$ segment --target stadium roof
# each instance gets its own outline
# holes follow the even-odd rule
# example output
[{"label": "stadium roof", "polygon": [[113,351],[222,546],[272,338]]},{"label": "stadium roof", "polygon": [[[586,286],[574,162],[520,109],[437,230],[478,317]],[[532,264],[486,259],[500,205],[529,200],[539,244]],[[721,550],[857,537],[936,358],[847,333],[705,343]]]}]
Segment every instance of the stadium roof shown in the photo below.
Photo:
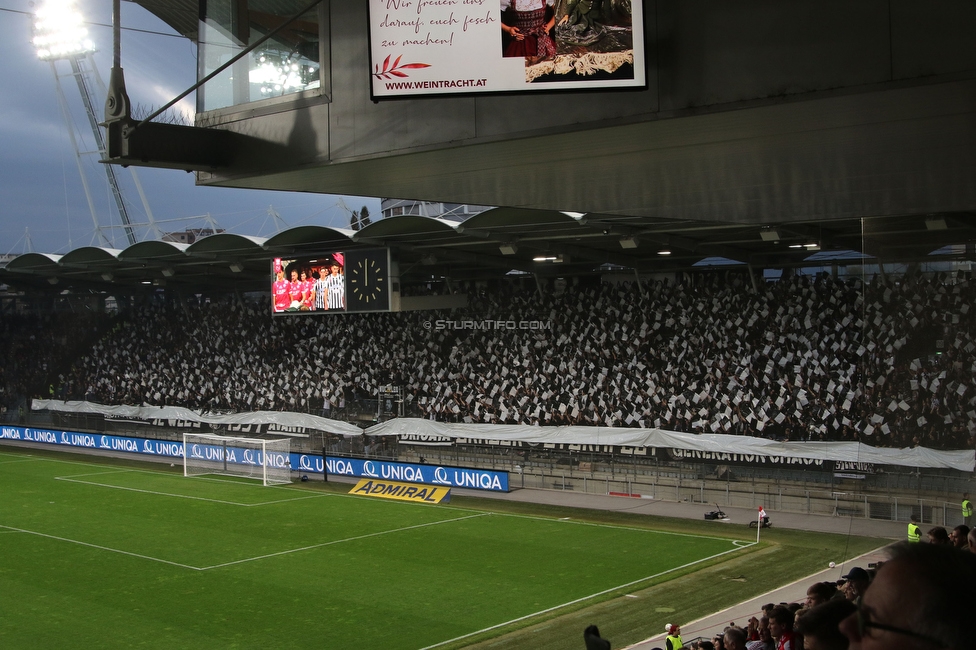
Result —
[{"label": "stadium roof", "polygon": [[459,223],[427,217],[404,216],[382,219],[357,231],[315,226],[296,227],[265,238],[218,232],[189,245],[162,241],[143,241],[122,250],[85,246],[61,255],[29,253],[15,257],[0,272],[0,280],[16,289],[62,292],[66,289],[129,295],[165,286],[189,293],[268,290],[271,259],[381,246],[390,247],[399,263],[401,282],[410,283],[445,277],[457,280],[499,278],[513,270],[549,277],[595,274],[610,268],[646,273],[688,270],[707,258],[723,258],[761,269],[825,265],[840,257],[842,263],[863,263],[863,255],[887,262],[931,261],[933,252],[943,248],[937,260],[973,259],[976,223],[971,215],[894,217],[748,225],[495,207]]}]

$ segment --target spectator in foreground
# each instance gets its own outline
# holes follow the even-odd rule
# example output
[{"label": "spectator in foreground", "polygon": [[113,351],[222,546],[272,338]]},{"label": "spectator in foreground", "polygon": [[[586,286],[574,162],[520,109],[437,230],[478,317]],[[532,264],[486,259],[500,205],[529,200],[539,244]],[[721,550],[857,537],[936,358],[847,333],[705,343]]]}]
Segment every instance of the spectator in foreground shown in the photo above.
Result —
[{"label": "spectator in foreground", "polygon": [[970,531],[969,527],[964,524],[960,524],[953,529],[949,534],[950,541],[955,548],[963,550],[968,550],[968,536]]},{"label": "spectator in foreground", "polygon": [[795,629],[803,637],[803,650],[848,650],[848,639],[839,631],[839,623],[856,611],[857,607],[853,602],[845,599],[833,599],[810,609],[802,616],[798,618]]},{"label": "spectator in foreground", "polygon": [[746,650],[746,632],[740,628],[732,626],[726,629],[723,637],[725,650]]},{"label": "spectator in foreground", "polygon": [[746,628],[747,641],[757,641],[760,637],[759,632],[760,620],[754,616],[749,618],[747,629]]},{"label": "spectator in foreground", "polygon": [[952,545],[947,532],[942,526],[937,526],[930,529],[927,534],[928,540],[931,544],[950,546]]},{"label": "spectator in foreground", "polygon": [[786,607],[781,605],[773,608],[770,614],[769,621],[769,631],[775,643],[776,650],[798,650],[795,643],[793,630],[794,614]]},{"label": "spectator in foreground", "polygon": [[584,630],[583,634],[586,650],[611,650],[611,645],[609,641],[601,637],[598,627],[595,625],[590,625]]},{"label": "spectator in foreground", "polygon": [[770,633],[767,616],[763,616],[758,629],[759,639],[747,642],[746,646],[747,650],[775,650],[775,644]]},{"label": "spectator in foreground", "polygon": [[927,650],[940,647],[950,650],[965,650],[973,647],[972,615],[976,608],[976,556],[946,546],[901,543],[892,547],[892,558],[882,566],[855,613],[841,622],[840,630],[850,641],[850,650],[869,650],[893,648]]},{"label": "spectator in foreground", "polygon": [[847,581],[843,589],[845,597],[849,600],[858,603],[866,590],[870,583],[870,575],[866,570],[860,567],[853,567],[848,574],[841,576]]}]

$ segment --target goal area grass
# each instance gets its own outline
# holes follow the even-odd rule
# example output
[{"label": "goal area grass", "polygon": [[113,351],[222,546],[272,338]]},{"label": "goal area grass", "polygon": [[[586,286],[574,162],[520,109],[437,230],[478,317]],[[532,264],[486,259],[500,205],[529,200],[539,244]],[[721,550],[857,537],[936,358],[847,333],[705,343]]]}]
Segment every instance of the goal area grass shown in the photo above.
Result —
[{"label": "goal area grass", "polygon": [[746,527],[462,497],[446,505],[427,505],[351,496],[349,484],[302,483],[264,488],[258,482],[226,477],[182,477],[182,469],[5,446],[0,451],[0,638],[8,648],[365,648],[388,649],[456,648],[488,643],[504,634],[506,648],[581,648],[583,627],[594,622],[617,648],[658,633],[669,620],[685,622],[822,569],[831,560],[840,561],[879,546],[882,540],[772,530],[759,545]]}]

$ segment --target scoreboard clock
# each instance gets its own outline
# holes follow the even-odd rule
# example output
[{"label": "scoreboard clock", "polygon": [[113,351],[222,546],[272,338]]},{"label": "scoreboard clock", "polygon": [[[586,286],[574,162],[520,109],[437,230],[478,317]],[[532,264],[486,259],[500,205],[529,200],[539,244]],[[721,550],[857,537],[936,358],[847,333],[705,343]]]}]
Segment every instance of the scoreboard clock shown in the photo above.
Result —
[{"label": "scoreboard clock", "polygon": [[379,311],[389,311],[391,307],[390,300],[391,296],[390,261],[389,248],[378,249],[352,250],[347,252],[345,259],[346,309],[350,312]]}]

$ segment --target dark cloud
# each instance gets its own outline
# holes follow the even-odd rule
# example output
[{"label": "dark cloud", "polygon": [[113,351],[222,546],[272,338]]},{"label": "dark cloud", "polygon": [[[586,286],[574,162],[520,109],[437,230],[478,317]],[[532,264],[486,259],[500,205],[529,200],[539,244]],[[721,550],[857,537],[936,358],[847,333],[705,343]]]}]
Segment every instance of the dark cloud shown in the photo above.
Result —
[{"label": "dark cloud", "polygon": [[[35,4],[22,0],[9,0],[0,16],[0,60],[7,62],[0,71],[0,155],[0,253],[25,251],[24,232],[28,228],[34,251],[65,252],[71,247],[95,243],[93,221],[79,173],[75,153],[59,105],[52,65],[37,59],[32,46],[29,16],[17,12],[32,12]],[[136,171],[155,219],[165,231],[205,226],[199,216],[208,214],[224,229],[245,234],[270,236],[276,228],[267,211],[272,205],[289,226],[310,223],[348,227],[348,215],[333,196],[202,187],[195,186],[193,175],[171,170],[140,169]],[[128,92],[136,112],[147,114],[195,83],[196,46],[185,39],[124,30],[122,42],[122,60]],[[81,157],[100,224],[118,226],[118,218],[105,179],[105,172],[92,154]],[[61,84],[75,124],[82,152],[96,149],[76,84],[69,76]],[[168,27],[136,4],[122,3],[122,25],[172,35]],[[92,24],[89,33],[99,49],[94,58],[100,77],[107,83],[111,63],[111,28]],[[129,171],[116,169],[134,222],[149,221]],[[77,5],[89,23],[111,24],[111,0],[78,0]],[[344,198],[351,210],[367,204],[372,215],[381,212],[378,199]],[[194,106],[192,94],[175,111],[192,117]],[[107,230],[120,248],[126,244],[121,228]],[[96,111],[100,113],[104,97],[95,99]],[[149,230],[141,227],[140,238]]]}]

